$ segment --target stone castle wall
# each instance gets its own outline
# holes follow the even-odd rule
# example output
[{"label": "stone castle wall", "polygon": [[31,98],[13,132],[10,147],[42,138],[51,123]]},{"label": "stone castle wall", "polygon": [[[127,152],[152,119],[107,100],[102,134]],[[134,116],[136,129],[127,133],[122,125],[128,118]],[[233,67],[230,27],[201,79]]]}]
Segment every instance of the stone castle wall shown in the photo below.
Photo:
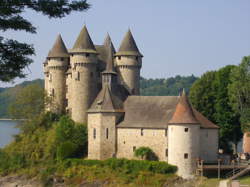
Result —
[{"label": "stone castle wall", "polygon": [[195,172],[197,160],[199,158],[200,138],[200,125],[195,125],[197,124],[192,125],[186,124],[188,125],[182,125],[184,124],[178,125],[179,124],[175,125],[170,125],[168,131],[168,151],[169,149],[168,158],[168,163],[178,166],[178,172],[177,170],[178,175],[183,177],[184,178],[193,178]]},{"label": "stone castle wall", "polygon": [[117,128],[117,156],[118,158],[122,158],[135,159],[134,154],[134,149],[144,146],[151,148],[153,151],[158,157],[160,161],[167,161],[167,155],[166,153],[168,146],[167,138],[165,129],[150,129],[128,128]]},{"label": "stone castle wall", "polygon": [[218,156],[218,129],[201,129],[200,132],[200,158],[205,162],[209,163],[213,163],[217,162]]},{"label": "stone castle wall", "polygon": [[97,74],[96,70],[97,60],[96,54],[87,54],[89,55],[87,58],[86,54],[74,54],[73,56],[71,55],[72,76],[71,87],[72,92],[71,93],[71,97],[72,115],[72,119],[76,122],[82,123],[86,123],[87,121],[87,111],[90,106],[97,95]]},{"label": "stone castle wall", "polygon": [[133,95],[140,95],[140,77],[141,59],[140,57],[132,56],[119,56],[121,57],[116,57],[116,63],[117,70],[119,74],[119,81],[120,83],[124,83],[132,92]]},{"label": "stone castle wall", "polygon": [[45,88],[47,92],[52,100],[52,103],[53,107],[51,106],[49,110],[50,110],[57,113],[61,113],[65,110],[65,106],[66,92],[65,93],[66,86],[66,80],[65,73],[67,69],[68,63],[68,59],[66,58],[52,58],[48,60],[48,64],[47,66],[49,71],[45,81],[46,81]]}]

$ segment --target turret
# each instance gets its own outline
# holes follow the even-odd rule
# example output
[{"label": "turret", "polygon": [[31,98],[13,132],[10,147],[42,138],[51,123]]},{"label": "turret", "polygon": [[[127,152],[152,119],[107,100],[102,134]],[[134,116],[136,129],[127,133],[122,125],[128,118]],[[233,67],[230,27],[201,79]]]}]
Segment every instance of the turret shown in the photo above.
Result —
[{"label": "turret", "polygon": [[69,55],[66,48],[64,43],[61,37],[61,35],[60,34],[57,38],[55,43],[53,47],[49,52],[48,57],[47,55],[47,60],[44,64],[45,76],[45,90],[47,91],[48,95],[51,99],[51,104],[47,109],[53,112],[59,113],[60,114],[64,112],[65,108],[66,92],[65,94],[66,80],[65,73],[69,65]]},{"label": "turret", "polygon": [[117,70],[119,74],[119,80],[121,84],[122,84],[129,90],[130,94],[135,95],[139,95],[140,93],[139,88],[140,90],[140,71],[142,63],[142,55],[139,51],[138,49],[135,41],[130,30],[126,33],[126,34],[117,53],[115,54],[116,58],[116,64]]},{"label": "turret", "polygon": [[195,117],[191,106],[184,91],[179,99],[179,100],[174,113],[171,119],[168,123],[168,163],[178,166],[178,175],[184,178],[193,178],[195,174],[196,165],[196,161],[199,157],[200,137],[200,125]]},{"label": "turret", "polygon": [[73,120],[80,123],[84,123],[87,122],[87,111],[97,94],[97,75],[96,68],[98,60],[97,57],[97,52],[87,30],[86,26],[84,26],[79,35],[73,47],[70,51],[70,58],[72,73],[72,79],[71,83],[72,93],[71,97],[72,117]]},{"label": "turret", "polygon": [[102,72],[102,86],[108,86],[110,90],[114,90],[113,89],[117,84],[117,73],[114,68],[114,53],[115,51],[113,45],[109,36],[109,34],[104,44],[105,48],[106,46],[107,53],[107,57],[106,68],[104,72]]},{"label": "turret", "polygon": [[108,51],[108,60],[106,66],[106,70],[102,74],[102,89],[93,103],[91,107],[88,112],[88,159],[99,159],[101,160],[111,158],[116,156],[116,139],[117,141],[116,132],[116,125],[117,123],[124,113],[123,108],[123,101],[119,96],[118,91],[115,90],[117,85],[117,74],[114,69],[113,60],[113,52],[110,40]]}]

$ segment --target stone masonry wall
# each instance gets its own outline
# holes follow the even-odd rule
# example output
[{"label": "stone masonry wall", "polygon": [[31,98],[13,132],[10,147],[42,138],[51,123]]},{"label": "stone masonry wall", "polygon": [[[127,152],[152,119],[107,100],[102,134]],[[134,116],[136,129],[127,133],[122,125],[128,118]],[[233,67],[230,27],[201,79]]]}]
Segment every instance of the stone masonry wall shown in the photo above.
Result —
[{"label": "stone masonry wall", "polygon": [[166,133],[165,129],[144,129],[142,130],[143,136],[141,134],[141,129],[135,128],[118,128],[117,131],[117,156],[118,158],[122,158],[135,159],[134,154],[134,148],[138,148],[144,146],[151,148],[158,157],[160,161],[167,161],[167,157],[166,152],[168,146]]}]

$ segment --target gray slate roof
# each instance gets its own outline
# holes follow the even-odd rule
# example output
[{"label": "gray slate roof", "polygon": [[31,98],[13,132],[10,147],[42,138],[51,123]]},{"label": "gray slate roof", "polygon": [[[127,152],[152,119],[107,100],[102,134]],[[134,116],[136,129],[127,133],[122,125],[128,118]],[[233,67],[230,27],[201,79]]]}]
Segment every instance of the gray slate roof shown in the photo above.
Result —
[{"label": "gray slate roof", "polygon": [[104,86],[93,103],[88,111],[89,112],[123,112],[123,103],[122,99],[118,96],[112,93],[110,89],[107,85],[104,85]]},{"label": "gray slate roof", "polygon": [[[174,113],[180,97],[178,96],[129,96],[126,100],[124,104],[125,115],[124,119],[121,123],[116,126],[119,128],[157,128],[161,129],[163,128],[167,128],[169,120],[171,119]],[[219,128],[217,126],[203,116],[203,115],[193,108],[195,119],[200,123],[202,128]]]},{"label": "gray slate roof", "polygon": [[121,55],[134,56],[141,56],[141,57],[143,56],[140,52],[138,48],[134,39],[130,30],[129,29],[125,36],[118,51],[115,55],[117,56]]},{"label": "gray slate roof", "polygon": [[73,47],[74,48],[69,51],[73,53],[75,52],[75,53],[79,52],[92,53],[97,53],[97,52],[93,43],[91,39],[87,29],[85,25],[84,26],[79,35],[78,36],[78,37]]},{"label": "gray slate roof", "polygon": [[47,57],[49,58],[56,57],[60,58],[61,57],[69,57],[69,55],[66,47],[64,43],[60,34],[57,37],[57,38],[52,48],[49,52]]}]

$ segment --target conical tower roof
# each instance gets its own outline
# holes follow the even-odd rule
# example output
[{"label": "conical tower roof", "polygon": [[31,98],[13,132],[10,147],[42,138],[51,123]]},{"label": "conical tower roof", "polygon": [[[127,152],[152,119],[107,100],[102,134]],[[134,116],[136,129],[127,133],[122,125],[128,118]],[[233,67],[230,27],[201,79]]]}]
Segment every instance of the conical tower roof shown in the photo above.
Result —
[{"label": "conical tower roof", "polygon": [[97,52],[93,43],[87,29],[86,25],[85,24],[79,35],[78,36],[78,37],[73,47],[74,48],[69,51],[73,53],[75,52],[78,53],[78,52],[91,53],[97,53]]},{"label": "conical tower roof", "polygon": [[57,37],[57,38],[52,48],[49,52],[47,57],[49,58],[54,57],[69,57],[69,55],[65,45],[60,34]]},{"label": "conical tower roof", "polygon": [[122,55],[133,56],[141,56],[142,58],[142,54],[140,53],[135,41],[130,30],[131,29],[129,29],[124,38],[117,53],[116,52],[116,56]]},{"label": "conical tower roof", "polygon": [[186,95],[184,89],[183,92],[179,99],[179,101],[177,105],[174,113],[171,119],[168,123],[169,124],[199,124],[198,120],[195,117],[191,106]]},{"label": "conical tower roof", "polygon": [[110,45],[113,53],[114,54],[116,52],[113,44],[111,38],[109,34],[107,32],[107,35],[105,39],[103,44],[106,49],[109,49],[110,47]]},{"label": "conical tower roof", "polygon": [[105,45],[106,45],[107,53],[108,55],[106,65],[106,70],[102,73],[111,73],[116,74],[114,67],[114,48],[111,40],[109,36],[107,37],[109,38],[106,38],[104,46]]}]

